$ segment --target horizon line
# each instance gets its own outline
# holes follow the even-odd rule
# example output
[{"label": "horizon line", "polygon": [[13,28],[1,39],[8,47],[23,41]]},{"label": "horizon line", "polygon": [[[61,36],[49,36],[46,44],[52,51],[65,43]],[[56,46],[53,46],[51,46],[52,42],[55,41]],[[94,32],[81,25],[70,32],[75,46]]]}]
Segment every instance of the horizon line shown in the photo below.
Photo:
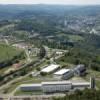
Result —
[{"label": "horizon line", "polygon": [[7,3],[0,3],[0,5],[60,5],[73,6],[100,6],[100,4],[55,4],[51,3],[53,4],[49,3],[51,4],[47,3],[26,3],[28,4],[24,3],[11,3],[5,4]]}]

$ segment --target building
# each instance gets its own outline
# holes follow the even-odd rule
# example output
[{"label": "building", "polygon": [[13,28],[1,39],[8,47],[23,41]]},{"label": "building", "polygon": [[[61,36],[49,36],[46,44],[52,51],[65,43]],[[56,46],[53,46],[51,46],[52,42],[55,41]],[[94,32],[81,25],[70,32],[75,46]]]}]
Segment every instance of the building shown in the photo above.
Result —
[{"label": "building", "polygon": [[19,43],[17,44],[16,44],[11,45],[17,48],[24,49],[28,48],[28,45],[24,43]]},{"label": "building", "polygon": [[93,88],[94,90],[95,86],[95,79],[96,78],[92,77],[90,79],[90,85],[91,83],[90,88]]},{"label": "building", "polygon": [[52,72],[56,70],[60,67],[60,65],[52,64],[47,67],[41,70],[41,72],[48,73]]},{"label": "building", "polygon": [[94,90],[95,86],[95,82],[93,81],[96,81],[92,78],[90,78],[90,82],[83,82],[75,81],[77,82],[69,81],[57,81],[47,82],[43,82],[39,84],[26,84],[19,86],[20,90],[25,91],[42,91],[44,93],[57,93],[62,92],[63,93],[64,92],[78,90],[76,89],[82,90],[86,88],[93,88]]},{"label": "building", "polygon": [[82,76],[84,76],[86,73],[86,69],[85,65],[81,64],[79,66],[78,64],[76,68],[74,68],[74,71],[75,75]]},{"label": "building", "polygon": [[58,81],[54,82],[42,82],[42,89],[44,93],[48,93],[61,92],[69,91],[72,87],[72,83],[67,81]]},{"label": "building", "polygon": [[55,78],[68,79],[74,76],[74,72],[70,69],[62,69],[54,73],[54,76]]},{"label": "building", "polygon": [[20,90],[25,91],[37,91],[41,90],[41,84],[23,84],[19,86]]},{"label": "building", "polygon": [[90,82],[72,82],[72,90],[84,90],[86,88],[90,88],[91,84]]},{"label": "building", "polygon": [[58,55],[62,55],[64,53],[60,51],[57,51],[56,54]]},{"label": "building", "polygon": [[72,78],[74,75],[74,71],[70,69],[70,70],[65,73],[62,78],[63,79],[67,80],[68,79]]}]

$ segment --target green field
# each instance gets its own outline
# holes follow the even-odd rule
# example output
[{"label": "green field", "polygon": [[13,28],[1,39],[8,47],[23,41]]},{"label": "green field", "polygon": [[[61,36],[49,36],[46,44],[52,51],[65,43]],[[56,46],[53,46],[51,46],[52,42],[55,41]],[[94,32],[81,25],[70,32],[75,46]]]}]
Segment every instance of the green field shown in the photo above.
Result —
[{"label": "green field", "polygon": [[[6,93],[10,93],[14,91],[18,86],[22,84],[26,84],[39,83],[43,81],[52,81],[50,80],[54,81],[53,80],[51,76],[41,77],[32,77],[28,76],[24,78],[23,78],[20,80],[14,82],[6,88],[4,88],[4,89],[0,91],[2,94],[2,92]],[[24,92],[19,90],[18,91],[17,90],[15,94],[17,94],[15,95],[24,94]],[[25,92],[26,94],[31,92]]]},{"label": "green field", "polygon": [[62,37],[70,40],[71,41],[77,42],[78,41],[84,41],[84,37],[83,37],[79,35],[75,35],[77,34],[73,35],[72,35],[61,33],[60,33],[56,36],[58,37]]},{"label": "green field", "polygon": [[70,40],[73,41],[83,41],[85,39],[81,36],[77,35],[67,35]]},{"label": "green field", "polygon": [[2,62],[7,60],[14,59],[12,58],[20,53],[20,52],[21,51],[17,50],[14,48],[10,46],[4,44],[0,44],[0,62]]},{"label": "green field", "polygon": [[28,92],[26,90],[26,92],[19,90],[15,92],[17,93],[14,94],[14,96],[18,96],[27,95],[38,95],[43,94],[42,91],[34,91],[36,92],[32,91]]}]

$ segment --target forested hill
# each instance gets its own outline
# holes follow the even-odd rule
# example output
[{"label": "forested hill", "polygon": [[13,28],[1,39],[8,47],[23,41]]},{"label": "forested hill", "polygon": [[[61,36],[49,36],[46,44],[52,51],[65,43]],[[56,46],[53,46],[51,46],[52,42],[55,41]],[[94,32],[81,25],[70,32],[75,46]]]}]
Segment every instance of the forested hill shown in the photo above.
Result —
[{"label": "forested hill", "polygon": [[39,4],[37,5],[0,5],[0,19],[7,19],[11,18],[9,19],[14,18],[14,19],[16,18],[20,18],[24,16],[24,17],[28,18],[32,16],[33,15],[43,15],[47,14],[46,15],[48,14],[53,15],[57,15],[62,16],[68,14],[74,15],[72,14],[78,15],[76,14],[80,15],[78,14],[83,15],[93,15],[91,16],[99,14],[100,10],[100,6],[73,6],[57,5],[47,5]]}]

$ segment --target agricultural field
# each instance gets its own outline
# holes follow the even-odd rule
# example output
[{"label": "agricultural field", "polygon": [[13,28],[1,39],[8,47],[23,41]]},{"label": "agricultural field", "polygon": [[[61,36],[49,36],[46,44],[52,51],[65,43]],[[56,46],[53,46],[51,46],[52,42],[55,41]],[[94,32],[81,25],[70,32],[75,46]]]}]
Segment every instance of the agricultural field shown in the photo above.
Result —
[{"label": "agricultural field", "polygon": [[18,55],[21,51],[17,50],[14,48],[10,46],[4,44],[0,44],[0,62],[4,62],[2,61],[13,59],[14,56]]},{"label": "agricultural field", "polygon": [[80,41],[84,41],[84,37],[83,37],[79,35],[72,35],[61,33],[60,32],[57,36],[57,37],[61,37],[69,40],[75,42]]},{"label": "agricultural field", "polygon": [[24,51],[15,48],[7,45],[3,43],[4,44],[0,44],[0,65],[1,63],[0,67],[1,67],[0,71],[0,75],[2,75],[11,71],[11,70],[15,70],[13,66],[13,64],[17,61],[19,61],[18,58],[19,60],[20,58],[20,62],[18,63],[22,64],[24,60],[22,57],[23,56],[24,56],[22,52]]}]

